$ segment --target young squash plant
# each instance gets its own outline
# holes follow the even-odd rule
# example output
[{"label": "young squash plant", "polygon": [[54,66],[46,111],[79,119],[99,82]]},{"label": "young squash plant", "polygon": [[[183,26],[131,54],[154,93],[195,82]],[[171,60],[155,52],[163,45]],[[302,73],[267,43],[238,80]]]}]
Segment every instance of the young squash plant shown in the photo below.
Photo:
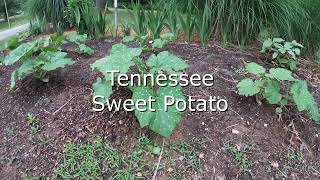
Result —
[{"label": "young squash plant", "polygon": [[174,40],[175,37],[173,33],[164,33],[166,34],[162,34],[160,37],[160,38],[154,40],[152,44],[152,48],[155,49],[161,49],[165,47],[169,42]]},{"label": "young squash plant", "polygon": [[[123,44],[117,44],[112,47],[111,55],[97,61],[91,65],[91,68],[100,72],[105,76],[102,78],[97,78],[96,82],[93,84],[94,96],[102,96],[106,98],[100,100],[100,102],[107,103],[106,99],[110,98],[113,92],[113,88],[111,84],[111,79],[112,77],[110,73],[105,73],[108,71],[119,71],[115,78],[120,74],[127,74],[130,68],[138,69],[138,70],[141,75],[146,74],[151,74],[155,76],[159,74],[178,74],[183,72],[188,66],[185,61],[177,57],[177,56],[166,51],[162,52],[157,55],[152,54],[146,62],[139,58],[142,52],[142,48],[129,48]],[[135,114],[139,122],[141,127],[148,127],[153,131],[163,136],[168,137],[182,118],[182,113],[177,111],[176,107],[169,107],[168,111],[164,111],[164,96],[172,96],[176,99],[184,99],[181,86],[173,87],[166,86],[164,87],[153,86],[149,85],[150,86],[134,86],[129,88],[133,92],[132,99],[135,102],[142,99],[148,101],[149,97],[153,97],[156,101],[151,106],[156,110],[151,112],[150,107],[144,106],[148,111],[141,112],[135,109]]]},{"label": "young squash plant", "polygon": [[74,43],[78,45],[79,51],[81,54],[92,55],[94,52],[95,51],[84,43],[87,41],[87,35],[85,34],[81,35],[77,33],[72,33],[68,35],[67,34],[66,39],[69,43],[70,42]]},{"label": "young squash plant", "polygon": [[48,38],[40,38],[28,43],[24,43],[19,46],[14,50],[9,52],[9,54],[5,58],[3,63],[7,66],[13,65],[20,61],[22,65],[13,71],[11,75],[10,90],[15,89],[16,81],[26,76],[31,75],[44,82],[48,82],[50,78],[46,77],[47,72],[53,71],[59,68],[63,68],[66,66],[76,63],[69,58],[67,58],[67,53],[61,52],[58,47],[64,40],[64,35],[53,34]]},{"label": "young squash plant", "polygon": [[318,107],[312,95],[308,90],[308,87],[306,82],[295,78],[292,76],[292,72],[286,69],[282,68],[272,68],[268,71],[263,67],[255,63],[246,63],[245,68],[246,72],[250,75],[250,78],[246,78],[240,81],[237,86],[239,95],[247,96],[258,96],[258,98],[265,100],[270,104],[274,105],[278,105],[276,112],[278,113],[282,113],[284,107],[288,105],[294,104],[300,112],[304,111],[309,113],[310,117],[317,123],[320,123],[320,116]]},{"label": "young squash plant", "polygon": [[297,61],[298,58],[301,54],[301,49],[304,48],[302,44],[297,43],[297,41],[287,42],[284,40],[280,38],[274,38],[272,39],[270,38],[265,41],[264,41],[261,53],[272,53],[272,59],[281,67],[289,68],[292,71],[296,69]]}]

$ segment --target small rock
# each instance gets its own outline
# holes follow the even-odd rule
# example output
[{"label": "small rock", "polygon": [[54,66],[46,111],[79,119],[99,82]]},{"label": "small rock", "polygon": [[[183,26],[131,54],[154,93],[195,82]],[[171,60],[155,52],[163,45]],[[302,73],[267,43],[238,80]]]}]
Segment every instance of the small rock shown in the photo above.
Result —
[{"label": "small rock", "polygon": [[272,162],[271,165],[273,168],[279,168],[279,164],[276,162]]},{"label": "small rock", "polygon": [[178,159],[181,161],[185,160],[184,159],[183,155],[182,157],[181,155]]},{"label": "small rock", "polygon": [[167,170],[167,172],[172,172],[173,170],[173,168],[169,167]]},{"label": "small rock", "polygon": [[204,154],[202,152],[200,155],[199,153],[199,158],[202,159],[204,158]]},{"label": "small rock", "polygon": [[138,177],[142,177],[143,176],[141,172],[137,172],[139,173],[136,173],[137,178]]},{"label": "small rock", "polygon": [[220,175],[222,176],[217,176],[216,179],[219,180],[225,180],[226,179],[225,175]]},{"label": "small rock", "polygon": [[268,124],[264,124],[264,127],[268,127]]},{"label": "small rock", "polygon": [[235,134],[239,134],[240,132],[238,130],[234,129],[232,129],[232,133]]}]

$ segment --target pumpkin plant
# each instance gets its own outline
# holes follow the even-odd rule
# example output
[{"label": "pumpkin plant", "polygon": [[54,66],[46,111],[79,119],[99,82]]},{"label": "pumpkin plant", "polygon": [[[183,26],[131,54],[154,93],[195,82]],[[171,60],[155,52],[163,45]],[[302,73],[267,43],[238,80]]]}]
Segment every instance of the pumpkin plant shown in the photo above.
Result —
[{"label": "pumpkin plant", "polygon": [[10,90],[15,89],[16,81],[26,76],[31,75],[39,79],[44,82],[48,82],[50,80],[46,75],[48,72],[53,71],[59,68],[63,68],[66,66],[76,63],[69,58],[67,58],[67,53],[61,52],[58,47],[63,41],[65,37],[54,34],[47,38],[40,38],[35,40],[31,42],[24,43],[19,46],[14,50],[9,52],[9,54],[5,57],[4,62],[5,65],[8,66],[16,64],[18,62],[22,62],[21,66],[14,70],[11,75]]},{"label": "pumpkin plant", "polygon": [[[167,75],[175,73],[176,74],[182,73],[188,66],[185,61],[177,57],[177,56],[166,51],[162,52],[157,55],[151,55],[146,62],[139,58],[142,52],[142,48],[130,48],[123,44],[117,44],[112,47],[111,54],[91,64],[92,69],[102,72],[103,78],[98,77],[95,83],[93,84],[94,96],[101,96],[106,98],[99,100],[106,104],[105,99],[109,99],[113,93],[112,78],[116,78],[121,74],[127,74],[131,68],[138,70],[139,74],[150,74],[155,76],[161,74]],[[164,96],[172,96],[176,99],[184,99],[181,86],[172,87],[168,86],[160,87],[156,85],[151,85],[147,86],[134,86],[129,88],[132,92],[132,100],[135,102],[140,99],[147,100],[151,97],[156,100],[151,106],[156,110],[151,112],[149,105],[144,106],[148,110],[142,112],[135,109],[135,114],[139,122],[141,127],[148,127],[153,131],[163,136],[168,137],[182,118],[182,112],[179,112],[175,107],[171,107],[166,111],[163,109],[164,105]],[[121,72],[113,77],[106,71],[116,71]]]},{"label": "pumpkin plant", "polygon": [[282,68],[272,68],[268,71],[263,67],[255,63],[246,63],[245,68],[246,72],[251,76],[244,79],[239,82],[237,86],[239,95],[247,96],[256,96],[260,99],[265,100],[270,104],[274,105],[278,105],[276,112],[278,113],[282,113],[284,107],[292,104],[295,105],[300,112],[304,111],[308,112],[311,117],[315,122],[320,123],[320,116],[318,107],[311,93],[309,92],[308,87],[306,82],[295,78],[292,76],[292,72],[286,69]]}]

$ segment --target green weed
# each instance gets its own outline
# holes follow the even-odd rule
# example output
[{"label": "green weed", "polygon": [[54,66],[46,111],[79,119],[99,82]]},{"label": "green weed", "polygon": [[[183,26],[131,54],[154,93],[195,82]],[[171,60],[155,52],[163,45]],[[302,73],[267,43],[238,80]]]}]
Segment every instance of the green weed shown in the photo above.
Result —
[{"label": "green weed", "polygon": [[184,142],[180,142],[173,145],[172,144],[172,149],[173,149],[178,152],[182,155],[185,162],[186,163],[185,168],[187,170],[189,169],[197,171],[200,168],[201,164],[200,159],[199,159],[197,154],[194,148],[190,145]]},{"label": "green weed", "polygon": [[71,179],[101,179],[102,175],[108,174],[119,168],[121,162],[120,157],[117,151],[108,145],[104,143],[100,138],[98,138],[95,145],[78,146],[74,144],[66,144],[63,152],[62,163],[59,168],[54,177],[56,178]]},{"label": "green weed", "polygon": [[284,163],[281,168],[281,170],[280,168],[276,174],[276,177],[279,178],[288,178],[288,175],[291,171],[296,170],[300,170],[303,158],[301,153],[295,151],[291,149],[288,149],[286,153],[284,159]]},{"label": "green weed", "polygon": [[224,149],[226,150],[232,155],[237,166],[241,171],[247,171],[250,165],[250,161],[249,160],[244,153],[237,149],[238,148],[234,145],[229,143],[225,143],[224,145]]},{"label": "green weed", "polygon": [[27,123],[30,127],[33,132],[35,132],[39,130],[40,129],[39,120],[35,115],[31,113],[27,113],[27,115],[26,119]]}]

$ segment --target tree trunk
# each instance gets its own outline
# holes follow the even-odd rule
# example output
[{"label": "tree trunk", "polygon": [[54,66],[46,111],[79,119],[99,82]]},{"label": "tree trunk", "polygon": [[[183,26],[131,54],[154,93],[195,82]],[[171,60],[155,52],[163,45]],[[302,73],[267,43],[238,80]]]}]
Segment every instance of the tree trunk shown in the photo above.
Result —
[{"label": "tree trunk", "polygon": [[9,17],[8,11],[7,7],[6,0],[2,0],[4,1],[5,9],[6,14],[5,19],[8,23],[10,29],[11,27]]}]

